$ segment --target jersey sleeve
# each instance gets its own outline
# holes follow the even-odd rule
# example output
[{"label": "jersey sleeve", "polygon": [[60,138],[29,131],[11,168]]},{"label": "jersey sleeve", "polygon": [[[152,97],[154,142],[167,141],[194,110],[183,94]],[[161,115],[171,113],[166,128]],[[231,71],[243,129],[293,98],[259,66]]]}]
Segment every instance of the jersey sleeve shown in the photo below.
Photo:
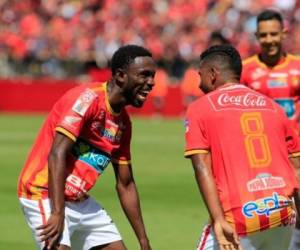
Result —
[{"label": "jersey sleeve", "polygon": [[77,139],[84,124],[89,118],[93,116],[98,104],[98,99],[96,93],[89,89],[86,89],[74,98],[71,93],[63,98],[60,102],[60,105],[63,105],[62,112],[63,113],[59,114],[60,118],[56,126],[55,131],[59,132],[65,135],[74,141]]},{"label": "jersey sleeve", "polygon": [[203,118],[197,109],[197,106],[191,104],[187,111],[186,115],[185,126],[185,141],[186,143],[184,156],[186,157],[190,157],[192,155],[202,153],[208,153],[210,149],[210,144],[208,138],[204,120],[201,118]]},{"label": "jersey sleeve", "polygon": [[280,111],[282,118],[284,122],[285,128],[285,139],[288,152],[289,156],[291,157],[295,157],[300,156],[300,139],[295,130],[292,126],[285,113],[282,109],[278,108],[279,112]]},{"label": "jersey sleeve", "polygon": [[121,139],[119,148],[113,151],[112,154],[112,161],[113,163],[122,164],[130,164],[131,162],[131,155],[130,148],[132,132],[132,125],[129,117],[127,113],[126,113],[124,121],[124,125],[125,125],[123,129],[120,133]]}]

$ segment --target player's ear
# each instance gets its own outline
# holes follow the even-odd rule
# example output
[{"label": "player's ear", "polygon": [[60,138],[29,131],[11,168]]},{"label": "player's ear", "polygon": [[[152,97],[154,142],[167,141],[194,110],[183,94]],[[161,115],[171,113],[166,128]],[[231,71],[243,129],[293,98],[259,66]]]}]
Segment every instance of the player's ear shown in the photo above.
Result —
[{"label": "player's ear", "polygon": [[282,38],[285,39],[288,32],[288,30],[285,26],[282,31]]},{"label": "player's ear", "polygon": [[219,72],[219,70],[215,67],[214,66],[210,68],[210,75],[212,83],[214,83],[216,80],[218,76]]},{"label": "player's ear", "polygon": [[123,87],[127,79],[127,75],[125,71],[122,69],[120,68],[116,70],[115,78],[116,80],[116,84],[121,88]]}]

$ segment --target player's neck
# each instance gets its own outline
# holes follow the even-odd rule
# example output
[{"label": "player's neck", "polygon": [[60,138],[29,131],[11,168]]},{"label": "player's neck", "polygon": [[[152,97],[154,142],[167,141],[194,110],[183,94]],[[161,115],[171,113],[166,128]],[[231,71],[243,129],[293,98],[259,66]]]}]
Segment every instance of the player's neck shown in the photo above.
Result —
[{"label": "player's neck", "polygon": [[239,81],[235,80],[237,79],[231,79],[233,80],[224,81],[226,82],[219,84],[220,85],[216,86],[216,90],[217,89],[227,88],[227,87],[240,84]]},{"label": "player's neck", "polygon": [[114,88],[114,83],[110,81],[107,84],[107,91],[108,101],[111,107],[115,113],[120,113],[123,108],[124,108],[125,104],[125,100],[122,99],[120,94],[116,89],[118,88]]},{"label": "player's neck", "polygon": [[284,55],[286,54],[282,52],[278,54],[273,56],[269,56],[265,54],[261,54],[259,55],[259,59],[266,65],[269,67],[273,67],[279,64],[284,61],[286,55]]}]

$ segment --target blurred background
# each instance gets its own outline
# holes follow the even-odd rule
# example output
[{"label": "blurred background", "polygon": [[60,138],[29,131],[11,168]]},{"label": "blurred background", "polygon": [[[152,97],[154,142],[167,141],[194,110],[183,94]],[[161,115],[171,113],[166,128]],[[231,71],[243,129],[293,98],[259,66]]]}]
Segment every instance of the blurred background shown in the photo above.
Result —
[{"label": "blurred background", "polygon": [[[194,249],[198,238],[207,219],[206,209],[201,200],[194,178],[190,162],[183,158],[184,144],[184,131],[182,117],[187,105],[201,94],[198,87],[200,80],[194,67],[201,52],[207,47],[217,43],[231,43],[237,47],[244,59],[259,50],[254,34],[256,26],[256,15],[263,9],[270,7],[280,10],[284,17],[288,35],[284,45],[287,51],[297,54],[300,53],[300,1],[292,0],[261,0],[257,1],[241,0],[86,0],[0,0],[0,198],[1,202],[0,211],[0,249],[18,249],[26,250],[35,249],[32,237],[21,211],[16,194],[17,179],[36,134],[43,120],[55,101],[67,90],[79,84],[91,81],[105,81],[110,78],[109,61],[114,51],[123,44],[139,44],[150,49],[159,67],[156,76],[156,85],[143,110],[129,109],[133,116],[133,134],[132,149],[134,172],[140,193],[145,221],[153,249],[158,250],[177,250]],[[114,175],[109,167],[105,175],[97,184],[92,193],[104,206],[116,222],[129,250],[139,249],[135,237],[121,209],[114,188]]]},{"label": "blurred background", "polygon": [[[197,0],[87,0],[83,1],[73,0],[0,0],[0,90],[0,110],[18,111],[47,111],[55,100],[67,89],[76,84],[91,81],[104,81],[110,78],[110,73],[108,69],[109,61],[113,53],[119,46],[130,43],[142,45],[150,49],[160,69],[157,75],[157,85],[152,94],[153,98],[142,112],[146,114],[170,116],[176,116],[181,115],[187,104],[202,93],[198,90],[199,78],[193,67],[201,52],[210,45],[229,42],[237,47],[244,59],[257,51],[258,47],[254,33],[256,26],[256,16],[262,9],[270,7],[280,10],[285,18],[285,24],[289,34],[285,42],[286,50],[296,54],[300,52],[300,1],[292,0],[263,0],[257,1],[235,0]],[[35,101],[36,105],[20,100],[23,96]],[[12,101],[18,99],[22,103],[21,107]],[[27,87],[12,85],[11,83],[25,84]],[[53,96],[42,97],[42,92]],[[44,89],[34,84],[44,84]],[[52,86],[56,83],[61,87]],[[32,84],[30,90],[28,84]]]}]

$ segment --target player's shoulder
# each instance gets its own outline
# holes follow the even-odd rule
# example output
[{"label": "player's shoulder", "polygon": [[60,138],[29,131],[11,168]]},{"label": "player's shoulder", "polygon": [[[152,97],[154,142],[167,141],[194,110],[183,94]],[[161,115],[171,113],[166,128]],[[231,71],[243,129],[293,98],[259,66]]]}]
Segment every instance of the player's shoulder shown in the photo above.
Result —
[{"label": "player's shoulder", "polygon": [[300,55],[288,54],[287,53],[287,58],[291,61],[295,62],[300,63]]},{"label": "player's shoulder", "polygon": [[207,94],[197,98],[197,99],[190,104],[189,105],[187,111],[190,112],[197,112],[197,113],[201,112],[201,113],[205,112],[209,110],[209,104],[208,97],[210,94],[211,93]]},{"label": "player's shoulder", "polygon": [[91,98],[95,99],[94,98],[105,94],[106,90],[106,84],[104,83],[97,82],[94,82],[90,83],[85,83],[75,87],[66,93],[69,96],[80,97]]},{"label": "player's shoulder", "polygon": [[253,64],[257,64],[259,60],[257,55],[255,55],[257,54],[253,55],[243,60],[242,61],[243,66],[248,66]]}]

